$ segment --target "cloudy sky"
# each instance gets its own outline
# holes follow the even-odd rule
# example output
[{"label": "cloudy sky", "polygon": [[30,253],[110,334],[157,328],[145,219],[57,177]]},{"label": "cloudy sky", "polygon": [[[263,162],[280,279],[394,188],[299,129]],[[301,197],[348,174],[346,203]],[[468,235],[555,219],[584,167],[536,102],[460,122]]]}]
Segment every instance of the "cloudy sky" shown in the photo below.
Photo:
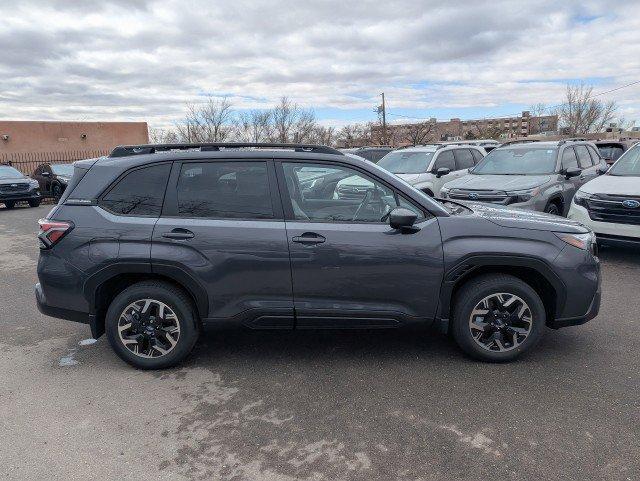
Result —
[{"label": "cloudy sky", "polygon": [[[640,79],[640,9],[637,1],[466,1],[327,1],[275,0],[271,1],[107,0],[15,0],[4,5],[0,17],[0,119],[146,120],[153,126],[169,126],[183,115],[185,102],[199,102],[208,95],[228,96],[237,109],[265,108],[284,95],[312,109],[325,125],[375,119],[373,108],[379,101],[378,93],[385,91],[390,121],[411,118],[472,118],[513,114],[541,101],[549,105],[561,103],[566,83],[586,82],[599,93]],[[625,119],[640,121],[640,84],[601,96],[616,100]]]}]

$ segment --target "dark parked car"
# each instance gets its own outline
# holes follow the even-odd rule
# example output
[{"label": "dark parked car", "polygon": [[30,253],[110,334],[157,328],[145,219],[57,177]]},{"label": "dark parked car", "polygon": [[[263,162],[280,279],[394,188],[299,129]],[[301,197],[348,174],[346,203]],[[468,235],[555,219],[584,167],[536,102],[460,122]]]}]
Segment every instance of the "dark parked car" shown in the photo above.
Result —
[{"label": "dark parked car", "polygon": [[17,202],[25,201],[32,207],[36,207],[40,205],[41,199],[38,182],[26,176],[12,166],[5,164],[0,164],[0,203],[3,203],[9,209],[13,208]]},{"label": "dark parked car", "polygon": [[[73,178],[58,204],[40,223],[37,304],[43,314],[90,324],[95,339],[105,332],[116,354],[138,368],[161,368],[176,364],[192,350],[203,325],[241,324],[254,329],[395,328],[411,324],[434,324],[451,333],[463,351],[481,360],[507,362],[535,346],[547,326],[553,328],[581,324],[596,316],[600,305],[600,271],[592,232],[575,221],[503,207],[434,200],[378,166],[322,146],[274,144],[189,144],[117,147],[110,156],[76,162]],[[337,196],[338,179],[359,177],[369,188],[347,198]]]},{"label": "dark parked car", "polygon": [[638,142],[638,139],[623,139],[619,140],[604,140],[596,141],[595,144],[598,149],[601,156],[603,157],[607,164],[612,165],[621,155]]},{"label": "dark parked car", "polygon": [[392,147],[382,146],[374,146],[370,147],[364,147],[354,148],[340,149],[344,153],[348,153],[356,155],[372,162],[377,163],[381,159],[388,153],[394,149]]},{"label": "dark parked car", "polygon": [[73,174],[73,164],[42,164],[33,172],[32,177],[39,182],[41,192],[45,195],[52,196],[56,198],[60,197],[66,188]]}]

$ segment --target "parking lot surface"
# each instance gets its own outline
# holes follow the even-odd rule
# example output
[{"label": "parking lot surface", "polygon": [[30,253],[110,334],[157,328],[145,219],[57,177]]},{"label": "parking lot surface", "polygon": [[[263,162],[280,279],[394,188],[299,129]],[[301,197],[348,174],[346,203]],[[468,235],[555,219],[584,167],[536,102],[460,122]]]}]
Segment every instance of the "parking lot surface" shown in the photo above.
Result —
[{"label": "parking lot surface", "polygon": [[116,357],[104,337],[92,343],[88,326],[49,318],[36,311],[32,286],[36,282],[37,222],[51,207],[0,209],[0,479],[50,479],[375,480],[577,479],[640,480],[640,251],[609,249],[603,251],[603,303],[599,317],[583,326],[548,332],[538,348],[524,359],[510,364],[485,364],[468,360],[447,338],[427,330],[282,332],[208,329],[188,361],[178,368],[157,372],[135,371]]}]

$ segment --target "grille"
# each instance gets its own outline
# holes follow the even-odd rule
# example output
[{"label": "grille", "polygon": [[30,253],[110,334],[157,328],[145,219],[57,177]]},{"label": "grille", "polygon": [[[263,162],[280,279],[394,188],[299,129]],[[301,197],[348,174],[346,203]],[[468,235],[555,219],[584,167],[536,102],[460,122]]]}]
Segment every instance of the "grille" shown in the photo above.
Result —
[{"label": "grille", "polygon": [[25,192],[29,190],[29,183],[16,183],[14,184],[8,184],[0,185],[0,193],[20,193]]},{"label": "grille", "polygon": [[488,190],[475,190],[453,189],[449,192],[448,197],[455,200],[461,200],[472,201],[487,202],[499,204],[507,204],[509,199],[509,198],[504,191]]},{"label": "grille", "polygon": [[590,217],[593,221],[636,225],[640,225],[640,207],[630,208],[624,206],[623,202],[629,200],[635,200],[640,202],[640,197],[636,196],[626,196],[602,194],[595,194],[586,200],[587,208]]}]

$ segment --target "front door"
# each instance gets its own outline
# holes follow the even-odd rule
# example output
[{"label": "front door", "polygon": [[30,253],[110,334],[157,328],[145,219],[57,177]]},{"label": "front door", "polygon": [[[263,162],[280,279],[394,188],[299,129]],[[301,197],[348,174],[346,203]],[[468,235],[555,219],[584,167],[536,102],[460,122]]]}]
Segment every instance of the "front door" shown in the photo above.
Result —
[{"label": "front door", "polygon": [[202,294],[208,297],[208,322],[238,321],[257,328],[292,328],[294,319],[289,254],[284,220],[272,161],[244,159],[175,163],[169,182],[163,212],[154,229],[151,257],[153,270],[160,274],[178,269],[199,285]]},{"label": "front door", "polygon": [[[437,219],[424,212],[381,181],[374,179],[367,174],[340,164],[315,164],[307,162],[282,162],[279,167],[279,177],[286,215],[287,234],[291,259],[296,326],[300,328],[331,327],[394,327],[406,322],[432,320],[435,314],[443,272],[441,238]],[[386,220],[388,212],[398,205],[415,210],[420,216],[414,232],[402,232],[392,229]]]}]

